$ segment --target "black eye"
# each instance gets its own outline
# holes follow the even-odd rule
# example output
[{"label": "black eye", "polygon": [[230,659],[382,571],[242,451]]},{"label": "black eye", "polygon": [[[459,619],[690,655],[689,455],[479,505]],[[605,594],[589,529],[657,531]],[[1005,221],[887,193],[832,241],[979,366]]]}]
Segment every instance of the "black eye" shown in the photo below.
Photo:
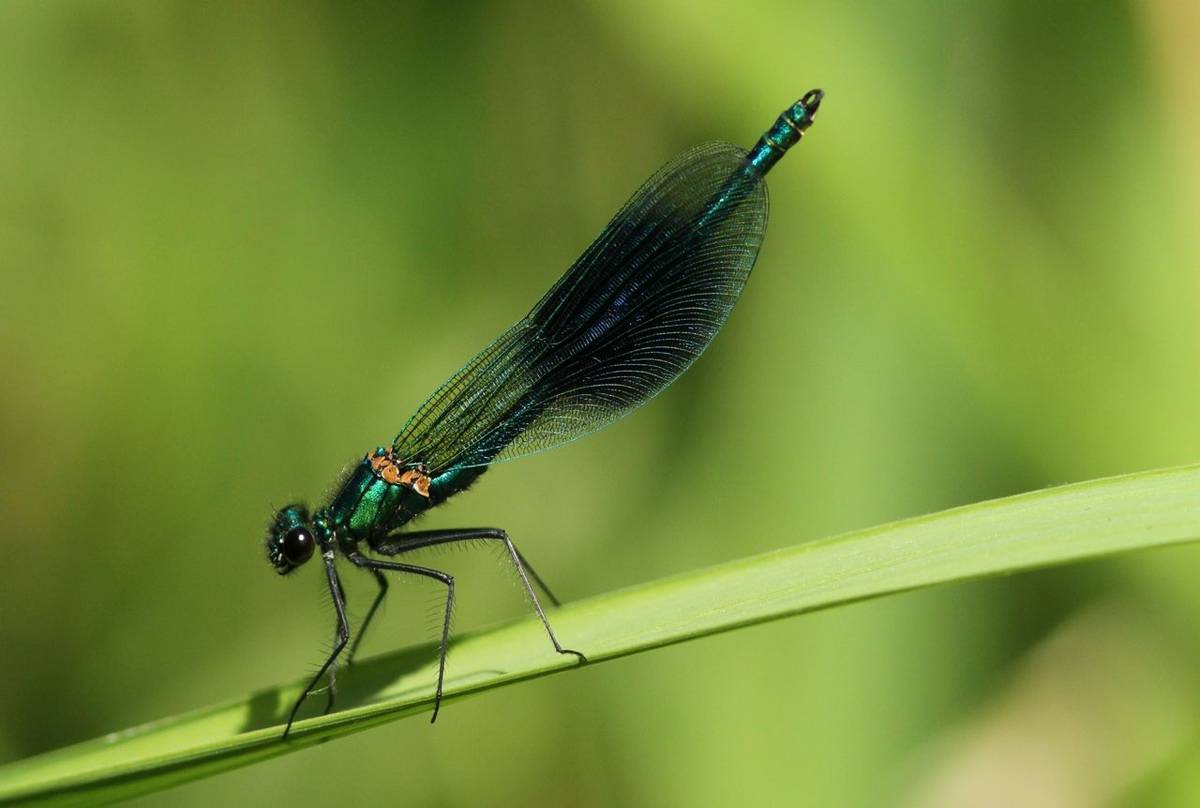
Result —
[{"label": "black eye", "polygon": [[311,533],[304,527],[296,527],[289,531],[284,538],[282,547],[283,555],[292,566],[299,566],[310,558],[316,545]]}]

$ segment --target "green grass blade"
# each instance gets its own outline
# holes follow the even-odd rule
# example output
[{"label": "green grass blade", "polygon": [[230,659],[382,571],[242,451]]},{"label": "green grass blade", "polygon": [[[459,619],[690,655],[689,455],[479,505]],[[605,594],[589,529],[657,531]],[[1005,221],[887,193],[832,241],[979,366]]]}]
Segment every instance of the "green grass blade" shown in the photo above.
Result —
[{"label": "green grass blade", "polygon": [[[552,615],[559,636],[597,662],[739,627],[896,592],[1200,539],[1200,465],[1087,482],[968,506],[780,550],[569,604]],[[58,804],[94,803],[142,794],[282,754],[430,708],[434,673],[431,649],[425,645],[374,658],[339,676],[339,713],[298,722],[288,743],[281,742],[279,722],[300,690],[296,682],[233,702],[177,716],[0,768],[0,804],[25,800]],[[570,659],[553,654],[537,621],[524,620],[463,635],[453,644],[446,700],[573,667]]]}]

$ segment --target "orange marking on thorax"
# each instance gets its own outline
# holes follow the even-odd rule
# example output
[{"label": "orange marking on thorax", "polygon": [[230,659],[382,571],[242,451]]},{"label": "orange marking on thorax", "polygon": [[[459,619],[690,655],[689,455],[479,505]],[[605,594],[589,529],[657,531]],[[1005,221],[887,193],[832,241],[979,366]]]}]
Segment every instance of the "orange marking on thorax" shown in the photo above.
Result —
[{"label": "orange marking on thorax", "polygon": [[383,454],[376,454],[368,455],[372,468],[379,478],[392,485],[402,485],[411,489],[423,497],[429,498],[430,476],[421,468],[406,468],[396,455],[389,451]]}]

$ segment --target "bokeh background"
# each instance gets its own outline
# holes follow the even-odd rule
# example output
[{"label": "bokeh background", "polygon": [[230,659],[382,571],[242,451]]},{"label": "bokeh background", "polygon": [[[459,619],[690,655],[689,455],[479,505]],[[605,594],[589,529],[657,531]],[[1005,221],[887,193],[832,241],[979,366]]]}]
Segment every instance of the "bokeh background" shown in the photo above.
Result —
[{"label": "bokeh background", "polygon": [[[507,527],[557,590],[571,599],[888,520],[1049,485],[1200,460],[1200,139],[1200,15],[1193,0],[1046,3],[632,2],[446,4],[10,2],[0,4],[0,760],[4,762],[297,677],[320,661],[332,622],[319,574],[278,579],[263,560],[262,529],[272,508],[296,497],[320,499],[344,463],[390,437],[429,390],[532,305],[644,178],[681,149],[711,138],[751,144],[785,106],[814,85],[829,93],[810,137],[771,174],[772,219],[757,269],[730,323],[703,359],[667,394],[601,436],[497,470],[425,524]],[[685,805],[1195,805],[1200,799],[1200,550],[1184,548],[890,598],[732,633],[494,692],[449,706],[436,727],[414,718],[142,800],[142,804]],[[524,605],[492,554],[441,557],[460,580],[459,630],[522,614]],[[367,652],[431,639],[424,616],[438,589],[406,581]],[[369,583],[350,577],[352,605],[365,606]]]}]

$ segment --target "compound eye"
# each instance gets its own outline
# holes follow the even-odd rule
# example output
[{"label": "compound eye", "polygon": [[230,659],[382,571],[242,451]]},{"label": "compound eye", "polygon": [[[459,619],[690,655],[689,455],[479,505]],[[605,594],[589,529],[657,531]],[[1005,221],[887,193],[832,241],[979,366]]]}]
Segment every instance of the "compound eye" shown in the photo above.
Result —
[{"label": "compound eye", "polygon": [[284,537],[282,549],[285,558],[292,566],[298,566],[304,563],[312,556],[315,546],[315,540],[307,528],[302,526],[291,529]]}]

